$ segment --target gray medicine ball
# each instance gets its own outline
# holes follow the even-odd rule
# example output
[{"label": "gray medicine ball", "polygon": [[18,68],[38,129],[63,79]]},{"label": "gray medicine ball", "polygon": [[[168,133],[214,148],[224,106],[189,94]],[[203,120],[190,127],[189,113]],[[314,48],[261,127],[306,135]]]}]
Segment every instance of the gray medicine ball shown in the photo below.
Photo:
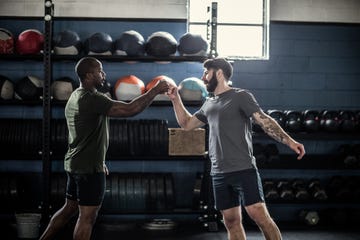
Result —
[{"label": "gray medicine ball", "polygon": [[143,56],[145,53],[145,41],[142,35],[139,33],[133,30],[129,30],[122,33],[118,39],[117,38],[114,45],[115,49],[115,54],[117,55],[130,56]]},{"label": "gray medicine ball", "polygon": [[162,31],[158,31],[151,34],[148,38],[146,44],[146,53],[151,56],[162,57],[173,55],[176,53],[177,49],[177,40],[170,33]]}]

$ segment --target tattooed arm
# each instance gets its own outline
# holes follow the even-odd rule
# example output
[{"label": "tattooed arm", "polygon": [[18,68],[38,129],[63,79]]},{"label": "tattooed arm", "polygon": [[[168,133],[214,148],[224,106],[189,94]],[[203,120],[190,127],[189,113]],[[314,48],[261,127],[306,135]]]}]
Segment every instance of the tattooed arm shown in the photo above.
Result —
[{"label": "tattooed arm", "polygon": [[304,144],[299,143],[290,137],[280,126],[275,120],[268,115],[266,114],[262,111],[257,111],[259,112],[255,112],[252,116],[255,122],[260,125],[264,132],[274,139],[288,146],[294,151],[298,154],[298,158],[296,158],[300,160],[303,157],[305,153],[305,149],[303,145]]}]

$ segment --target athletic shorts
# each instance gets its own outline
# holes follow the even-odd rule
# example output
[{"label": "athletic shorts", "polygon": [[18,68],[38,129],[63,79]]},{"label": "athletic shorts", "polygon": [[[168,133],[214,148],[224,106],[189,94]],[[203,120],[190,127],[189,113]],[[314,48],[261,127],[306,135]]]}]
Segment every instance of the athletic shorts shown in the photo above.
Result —
[{"label": "athletic shorts", "polygon": [[106,182],[105,173],[80,174],[75,174],[66,172],[67,176],[66,198],[71,200],[78,201],[79,205],[84,206],[98,206],[102,203],[104,196],[105,192],[105,188]]},{"label": "athletic shorts", "polygon": [[264,197],[261,180],[260,176],[257,169],[247,169],[240,171],[235,172],[220,174],[216,174],[212,176],[213,190],[214,193],[215,207],[218,210],[223,210],[235,207],[242,205],[247,206],[260,202],[264,202]]}]

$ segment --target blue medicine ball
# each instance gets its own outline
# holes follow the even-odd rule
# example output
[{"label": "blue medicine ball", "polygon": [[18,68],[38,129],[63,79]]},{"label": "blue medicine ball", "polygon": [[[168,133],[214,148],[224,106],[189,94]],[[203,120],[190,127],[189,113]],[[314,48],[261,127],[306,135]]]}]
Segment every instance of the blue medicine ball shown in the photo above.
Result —
[{"label": "blue medicine ball", "polygon": [[84,46],[85,48],[85,53],[89,55],[111,55],[113,50],[113,42],[112,38],[109,34],[102,32],[97,32],[85,40]]},{"label": "blue medicine ball", "polygon": [[170,33],[162,31],[158,31],[151,34],[148,38],[146,44],[146,53],[151,56],[162,57],[173,55],[176,53],[177,49],[177,40]]},{"label": "blue medicine ball", "polygon": [[189,101],[201,101],[205,99],[208,95],[205,84],[204,85],[203,81],[198,78],[194,77],[190,77],[181,81],[179,85],[179,93],[182,99],[182,100]]},{"label": "blue medicine ball", "polygon": [[192,55],[203,56],[207,54],[208,48],[208,44],[202,36],[198,34],[194,34],[189,32],[183,35],[182,35],[179,41],[178,52],[179,50],[180,55]]},{"label": "blue medicine ball", "polygon": [[81,52],[82,44],[82,43],[79,36],[76,32],[69,30],[65,30],[61,32],[54,38],[54,50],[56,54],[63,55],[77,55]]},{"label": "blue medicine ball", "polygon": [[143,56],[145,53],[145,41],[142,35],[139,33],[133,30],[129,30],[122,33],[118,39],[116,39],[115,44],[115,55],[132,56]]}]

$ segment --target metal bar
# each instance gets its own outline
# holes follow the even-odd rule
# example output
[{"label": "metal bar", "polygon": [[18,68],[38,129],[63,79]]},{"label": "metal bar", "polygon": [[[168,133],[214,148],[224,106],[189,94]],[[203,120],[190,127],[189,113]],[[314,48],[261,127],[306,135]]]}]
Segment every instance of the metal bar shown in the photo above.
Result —
[{"label": "metal bar", "polygon": [[41,150],[43,166],[42,172],[43,178],[43,197],[42,208],[43,220],[47,220],[49,217],[50,204],[51,168],[51,161],[50,157],[51,153],[50,144],[51,134],[50,130],[51,114],[51,96],[50,87],[52,75],[51,50],[52,32],[53,20],[52,22],[53,12],[53,5],[51,1],[45,0],[44,31],[44,45],[43,54],[44,74],[43,99],[43,110],[42,133],[42,152]]}]

